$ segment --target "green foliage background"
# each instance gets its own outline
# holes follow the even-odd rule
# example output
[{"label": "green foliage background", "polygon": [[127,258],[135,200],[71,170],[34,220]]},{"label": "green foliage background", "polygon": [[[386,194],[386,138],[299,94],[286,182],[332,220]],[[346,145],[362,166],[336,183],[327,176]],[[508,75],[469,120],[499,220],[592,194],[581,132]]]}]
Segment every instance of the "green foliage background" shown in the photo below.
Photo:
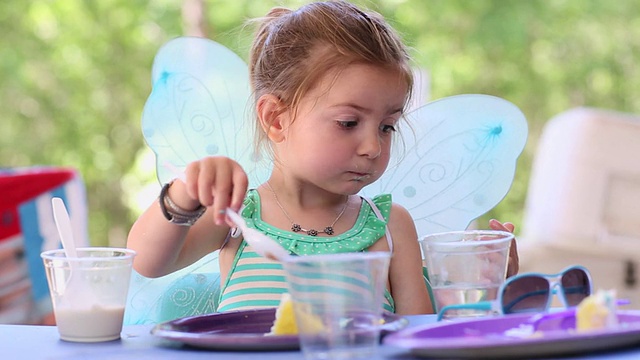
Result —
[{"label": "green foliage background", "polygon": [[[128,229],[141,211],[131,204],[144,185],[154,183],[153,159],[148,154],[140,129],[141,111],[151,89],[150,74],[153,57],[161,45],[172,38],[183,35],[182,0],[33,0],[0,2],[0,116],[0,167],[42,165],[72,166],[79,169],[86,183],[90,211],[89,226],[92,244],[124,245]],[[529,119],[530,140],[519,162],[515,182],[508,196],[482,220],[492,217],[519,223],[523,214],[530,168],[540,132],[546,121],[556,114],[577,106],[599,107],[640,114],[639,82],[640,38],[640,2],[632,0],[371,0],[354,2],[382,13],[401,33],[413,50],[416,65],[427,69],[431,75],[431,99],[462,93],[485,93],[502,97],[518,105]],[[274,5],[297,7],[303,1],[205,0],[207,36],[229,47],[246,59],[251,32],[242,25],[249,18],[263,15]]]}]

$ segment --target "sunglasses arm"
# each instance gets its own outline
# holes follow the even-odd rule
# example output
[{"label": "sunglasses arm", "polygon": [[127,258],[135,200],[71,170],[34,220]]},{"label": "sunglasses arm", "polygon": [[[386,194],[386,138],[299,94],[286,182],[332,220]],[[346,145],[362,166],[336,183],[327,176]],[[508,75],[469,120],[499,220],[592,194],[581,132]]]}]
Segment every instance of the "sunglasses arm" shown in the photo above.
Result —
[{"label": "sunglasses arm", "polygon": [[447,312],[455,310],[474,310],[487,311],[498,312],[500,311],[498,303],[494,301],[481,301],[481,302],[465,304],[458,304],[448,305],[444,307],[438,312],[437,321],[441,321]]}]

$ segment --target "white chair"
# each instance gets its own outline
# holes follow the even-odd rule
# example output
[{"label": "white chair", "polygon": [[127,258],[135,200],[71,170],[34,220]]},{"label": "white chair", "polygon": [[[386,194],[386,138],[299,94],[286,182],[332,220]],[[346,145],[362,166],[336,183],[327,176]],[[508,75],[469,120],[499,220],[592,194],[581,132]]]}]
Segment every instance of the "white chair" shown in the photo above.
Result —
[{"label": "white chair", "polygon": [[544,128],[535,158],[530,182],[522,235],[518,238],[521,261],[520,271],[537,271],[554,273],[571,264],[581,264],[587,267],[592,274],[596,288],[617,289],[619,297],[628,298],[636,305],[640,304],[640,296],[637,270],[640,260],[640,116],[592,108],[575,108],[562,113],[551,119]]}]

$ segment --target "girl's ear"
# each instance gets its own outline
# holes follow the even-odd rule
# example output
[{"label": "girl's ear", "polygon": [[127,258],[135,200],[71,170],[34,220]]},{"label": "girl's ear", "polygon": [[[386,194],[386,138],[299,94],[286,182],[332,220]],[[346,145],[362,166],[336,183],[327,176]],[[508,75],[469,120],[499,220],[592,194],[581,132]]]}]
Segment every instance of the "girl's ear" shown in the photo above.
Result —
[{"label": "girl's ear", "polygon": [[267,137],[274,143],[278,143],[284,140],[285,136],[285,131],[289,121],[287,114],[286,107],[278,97],[272,94],[266,94],[259,97],[257,104],[257,113],[260,124]]}]

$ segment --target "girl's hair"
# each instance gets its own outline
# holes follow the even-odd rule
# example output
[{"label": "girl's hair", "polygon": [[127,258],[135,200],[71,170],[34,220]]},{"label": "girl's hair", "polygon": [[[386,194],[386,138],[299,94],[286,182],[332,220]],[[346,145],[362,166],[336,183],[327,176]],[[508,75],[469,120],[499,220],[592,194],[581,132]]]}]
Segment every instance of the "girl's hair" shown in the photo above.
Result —
[{"label": "girl's hair", "polygon": [[[255,101],[265,94],[274,94],[295,114],[301,99],[328,71],[335,70],[339,71],[352,63],[365,63],[379,66],[397,71],[406,81],[408,87],[407,102],[410,97],[413,84],[413,79],[408,52],[396,31],[377,13],[363,11],[351,3],[341,0],[310,3],[294,11],[280,7],[274,8],[263,18],[258,19],[259,25],[250,53],[250,79]],[[268,143],[265,132],[260,128],[260,123],[256,122],[256,145],[258,149]]]}]

